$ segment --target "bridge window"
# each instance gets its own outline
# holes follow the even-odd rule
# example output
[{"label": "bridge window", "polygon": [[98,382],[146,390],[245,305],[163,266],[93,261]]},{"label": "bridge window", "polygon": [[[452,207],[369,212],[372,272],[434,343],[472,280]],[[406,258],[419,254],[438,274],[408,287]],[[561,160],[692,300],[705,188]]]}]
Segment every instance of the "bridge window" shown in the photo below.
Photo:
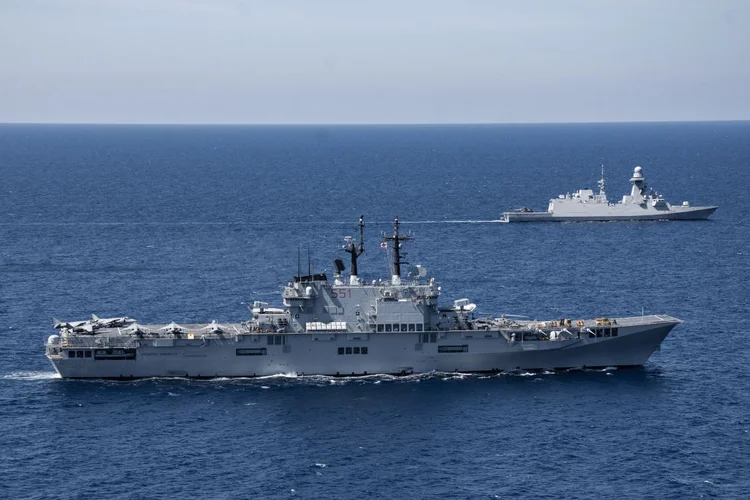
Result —
[{"label": "bridge window", "polygon": [[346,347],[345,350],[346,354],[352,354],[352,348],[350,347]]},{"label": "bridge window", "polygon": [[618,336],[618,328],[613,328],[612,331],[612,336],[614,337]]},{"label": "bridge window", "polygon": [[383,332],[384,330],[384,325],[382,324],[378,324],[377,327],[377,331],[379,332]]},{"label": "bridge window", "polygon": [[402,332],[406,332],[407,330],[407,324],[401,324],[401,330]]},{"label": "bridge window", "polygon": [[385,332],[390,332],[392,331],[391,324],[385,324]]},{"label": "bridge window", "polygon": [[435,333],[431,333],[430,336],[430,341],[431,343],[435,343],[437,340],[437,334]]},{"label": "bridge window", "polygon": [[413,332],[416,330],[416,325],[414,324],[409,324],[408,327],[408,331]]},{"label": "bridge window", "polygon": [[339,347],[338,350],[338,355],[344,355],[345,351],[344,347]]},{"label": "bridge window", "polygon": [[361,349],[361,354],[365,355],[368,354],[368,347],[364,346]]},{"label": "bridge window", "polygon": [[399,330],[399,324],[393,324],[392,327],[394,332],[398,332]]},{"label": "bridge window", "polygon": [[83,358],[84,356],[83,351],[77,351],[77,357],[79,358]]},{"label": "bridge window", "polygon": [[360,347],[353,347],[353,354],[360,354]]},{"label": "bridge window", "polygon": [[417,324],[416,327],[416,331],[419,332],[423,331],[423,325],[421,324]]},{"label": "bridge window", "polygon": [[68,351],[68,357],[70,358],[74,358],[75,356],[75,351]]},{"label": "bridge window", "polygon": [[86,350],[88,351],[85,351],[85,356],[86,358],[90,358],[92,356],[92,352],[90,350]]}]

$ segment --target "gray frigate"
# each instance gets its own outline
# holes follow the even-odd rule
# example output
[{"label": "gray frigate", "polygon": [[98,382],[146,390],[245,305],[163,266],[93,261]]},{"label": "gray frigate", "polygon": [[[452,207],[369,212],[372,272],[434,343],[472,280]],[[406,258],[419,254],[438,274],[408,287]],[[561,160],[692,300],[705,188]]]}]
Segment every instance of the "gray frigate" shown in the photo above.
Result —
[{"label": "gray frigate", "polygon": [[476,305],[466,298],[440,304],[441,286],[418,265],[402,276],[402,246],[414,237],[399,233],[399,220],[395,219],[393,235],[383,235],[381,244],[392,254],[391,276],[365,283],[359,276],[358,259],[364,251],[364,221],[359,219],[359,243],[346,236],[344,249],[351,257],[348,275],[342,259],[335,259],[332,280],[325,273],[299,272],[282,290],[283,307],[274,307],[260,300],[253,303],[247,320],[232,324],[207,323],[203,324],[143,324],[129,317],[101,318],[97,316],[81,321],[56,321],[54,326],[60,331],[50,336],[45,343],[46,355],[62,378],[223,377],[248,377],[281,374],[330,375],[407,374],[425,372],[496,372],[526,370],[642,366],[680,320],[664,314],[632,317],[562,318],[540,321],[507,316],[491,317],[477,316]]},{"label": "gray frigate", "polygon": [[595,194],[592,189],[581,189],[572,194],[559,195],[556,199],[550,199],[547,211],[534,211],[528,208],[505,212],[501,221],[507,222],[589,221],[648,220],[705,220],[719,207],[715,206],[691,206],[689,202],[683,201],[681,205],[671,205],[659,194],[648,188],[641,167],[637,166],[630,181],[632,186],[630,195],[625,195],[618,202],[613,203],[608,200],[606,193],[603,166],[601,179],[598,181],[599,193]]}]

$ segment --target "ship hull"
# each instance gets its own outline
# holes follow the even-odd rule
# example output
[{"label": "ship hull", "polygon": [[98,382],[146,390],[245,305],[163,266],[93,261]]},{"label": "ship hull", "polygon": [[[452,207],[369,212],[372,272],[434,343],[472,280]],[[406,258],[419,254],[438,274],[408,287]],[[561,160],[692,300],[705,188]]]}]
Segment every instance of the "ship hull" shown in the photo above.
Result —
[{"label": "ship hull", "polygon": [[504,222],[573,222],[578,221],[582,222],[595,221],[601,222],[612,221],[647,221],[670,220],[705,220],[714,213],[718,207],[714,206],[708,207],[674,207],[669,210],[650,210],[646,209],[624,210],[618,210],[616,206],[602,208],[594,213],[590,211],[571,211],[567,213],[541,212],[503,212],[503,218]]},{"label": "ship hull", "polygon": [[516,340],[509,331],[456,330],[436,332],[434,342],[421,342],[423,336],[412,333],[359,333],[321,332],[283,335],[283,345],[274,344],[268,335],[243,335],[208,341],[202,340],[174,339],[172,343],[141,340],[112,354],[101,349],[91,348],[92,354],[84,356],[86,348],[69,346],[48,357],[62,378],[112,378],[123,379],[153,377],[247,377],[288,374],[345,376],[379,374],[402,374],[432,372],[476,372],[634,366],[643,365],[680,320],[666,316],[646,321],[642,318],[618,319],[617,336],[593,337],[588,334],[565,340]]}]

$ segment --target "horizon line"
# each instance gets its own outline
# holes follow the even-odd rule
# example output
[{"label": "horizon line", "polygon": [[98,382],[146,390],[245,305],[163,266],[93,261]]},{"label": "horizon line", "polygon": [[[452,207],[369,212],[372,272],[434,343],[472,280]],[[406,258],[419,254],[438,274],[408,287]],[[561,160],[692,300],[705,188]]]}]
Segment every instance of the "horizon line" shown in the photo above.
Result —
[{"label": "horizon line", "polygon": [[400,123],[378,122],[299,122],[281,123],[247,122],[117,122],[39,122],[31,121],[9,122],[0,122],[0,126],[15,125],[46,125],[53,126],[57,125],[88,126],[94,125],[107,126],[266,126],[271,127],[275,126],[282,127],[305,126],[479,126],[510,125],[569,125],[614,124],[651,124],[684,123],[731,123],[750,122],[750,118],[746,119],[718,119],[696,120],[643,120],[621,121],[557,121],[535,122],[416,122]]}]

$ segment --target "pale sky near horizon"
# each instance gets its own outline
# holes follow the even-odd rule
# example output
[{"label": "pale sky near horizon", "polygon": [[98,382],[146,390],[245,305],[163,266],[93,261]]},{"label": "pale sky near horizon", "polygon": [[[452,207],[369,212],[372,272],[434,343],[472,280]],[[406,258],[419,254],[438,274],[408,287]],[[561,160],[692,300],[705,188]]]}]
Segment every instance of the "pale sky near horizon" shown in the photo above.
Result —
[{"label": "pale sky near horizon", "polygon": [[491,123],[725,120],[750,120],[750,0],[401,0],[358,1],[329,0],[0,0],[0,122],[117,123]]}]

